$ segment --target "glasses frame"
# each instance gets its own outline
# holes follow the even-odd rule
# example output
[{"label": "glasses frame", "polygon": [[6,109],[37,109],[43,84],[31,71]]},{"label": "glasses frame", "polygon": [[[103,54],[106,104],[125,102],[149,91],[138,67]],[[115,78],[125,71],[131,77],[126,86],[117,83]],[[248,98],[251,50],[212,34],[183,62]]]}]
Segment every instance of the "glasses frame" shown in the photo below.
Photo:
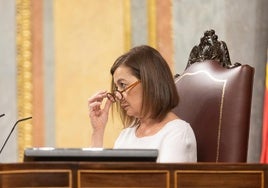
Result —
[{"label": "glasses frame", "polygon": [[[106,95],[109,100],[113,102],[120,101],[123,99],[124,99],[123,93],[130,89],[132,89],[142,81],[138,80],[134,82],[124,89],[120,91],[117,89],[111,92],[107,93],[107,95]],[[119,94],[120,98],[118,96]]]}]

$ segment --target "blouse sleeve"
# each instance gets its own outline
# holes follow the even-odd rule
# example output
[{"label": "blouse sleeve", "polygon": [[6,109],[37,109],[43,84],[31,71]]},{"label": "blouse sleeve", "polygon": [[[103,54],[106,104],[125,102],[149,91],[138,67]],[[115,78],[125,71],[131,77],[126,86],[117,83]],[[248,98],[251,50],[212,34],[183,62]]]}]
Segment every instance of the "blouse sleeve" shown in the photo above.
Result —
[{"label": "blouse sleeve", "polygon": [[158,162],[164,163],[167,162],[171,163],[182,162],[196,162],[197,160],[196,147],[196,141],[194,133],[192,129],[188,123],[186,126],[174,126],[173,129],[166,134],[161,144],[158,160]]}]

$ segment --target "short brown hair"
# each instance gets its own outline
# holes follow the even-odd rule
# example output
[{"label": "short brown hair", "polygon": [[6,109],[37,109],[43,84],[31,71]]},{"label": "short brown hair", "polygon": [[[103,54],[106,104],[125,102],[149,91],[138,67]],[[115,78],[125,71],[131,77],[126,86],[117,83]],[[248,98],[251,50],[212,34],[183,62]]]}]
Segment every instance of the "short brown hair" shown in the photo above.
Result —
[{"label": "short brown hair", "polygon": [[[112,77],[115,71],[119,66],[123,65],[131,69],[132,74],[140,80],[142,84],[143,89],[142,108],[142,116],[149,115],[149,117],[159,121],[163,120],[167,113],[173,109],[179,103],[179,99],[176,87],[174,81],[172,73],[166,61],[157,50],[149,46],[144,45],[133,48],[129,51],[116,59],[110,70]],[[124,127],[126,127],[137,123],[139,120],[133,117],[129,117],[123,109],[121,109],[119,103],[117,105]],[[116,89],[112,80],[112,90]]]}]

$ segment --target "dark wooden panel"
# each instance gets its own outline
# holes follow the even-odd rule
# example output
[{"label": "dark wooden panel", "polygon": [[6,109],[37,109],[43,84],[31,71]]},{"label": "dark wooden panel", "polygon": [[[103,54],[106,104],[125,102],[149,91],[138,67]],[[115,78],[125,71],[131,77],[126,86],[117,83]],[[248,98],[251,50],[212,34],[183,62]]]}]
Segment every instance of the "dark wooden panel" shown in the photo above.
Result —
[{"label": "dark wooden panel", "polygon": [[53,170],[43,170],[39,169],[41,170],[23,170],[5,171],[1,171],[0,174],[1,183],[1,187],[7,188],[12,187],[67,187],[71,187],[71,171]]},{"label": "dark wooden panel", "polygon": [[268,188],[268,164],[256,164],[238,163],[234,164],[226,163],[175,163],[171,164],[163,163],[146,163],[124,162],[66,162],[38,162],[20,163],[0,164],[0,187],[16,187],[20,188],[25,187],[52,187],[70,187],[74,188],[97,187],[121,187],[119,188],[128,187],[142,188],[149,187],[188,188],[209,188],[213,187],[222,188]]},{"label": "dark wooden panel", "polygon": [[107,187],[145,187],[143,188],[149,187],[162,188],[169,187],[169,171],[151,170],[115,170],[80,170],[78,173],[78,177],[79,187],[83,188],[84,187]]},{"label": "dark wooden panel", "polygon": [[264,173],[261,171],[212,171],[206,170],[208,171],[176,171],[175,175],[176,187],[179,188],[201,188],[199,187],[213,188],[217,187],[218,188],[232,188],[236,187],[251,188],[264,188]]}]

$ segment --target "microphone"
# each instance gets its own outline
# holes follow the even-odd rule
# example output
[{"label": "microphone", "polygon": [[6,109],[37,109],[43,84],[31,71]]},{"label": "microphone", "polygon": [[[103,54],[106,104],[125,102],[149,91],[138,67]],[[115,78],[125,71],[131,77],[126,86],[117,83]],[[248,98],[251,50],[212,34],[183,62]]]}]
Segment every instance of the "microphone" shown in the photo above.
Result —
[{"label": "microphone", "polygon": [[[16,121],[16,122],[13,126],[13,127],[5,141],[0,151],[0,155],[7,142],[14,129],[19,122],[25,121],[32,118],[33,117],[26,117],[28,118],[23,118]],[[0,117],[4,116],[6,114],[2,114],[1,116],[0,114]]]}]

